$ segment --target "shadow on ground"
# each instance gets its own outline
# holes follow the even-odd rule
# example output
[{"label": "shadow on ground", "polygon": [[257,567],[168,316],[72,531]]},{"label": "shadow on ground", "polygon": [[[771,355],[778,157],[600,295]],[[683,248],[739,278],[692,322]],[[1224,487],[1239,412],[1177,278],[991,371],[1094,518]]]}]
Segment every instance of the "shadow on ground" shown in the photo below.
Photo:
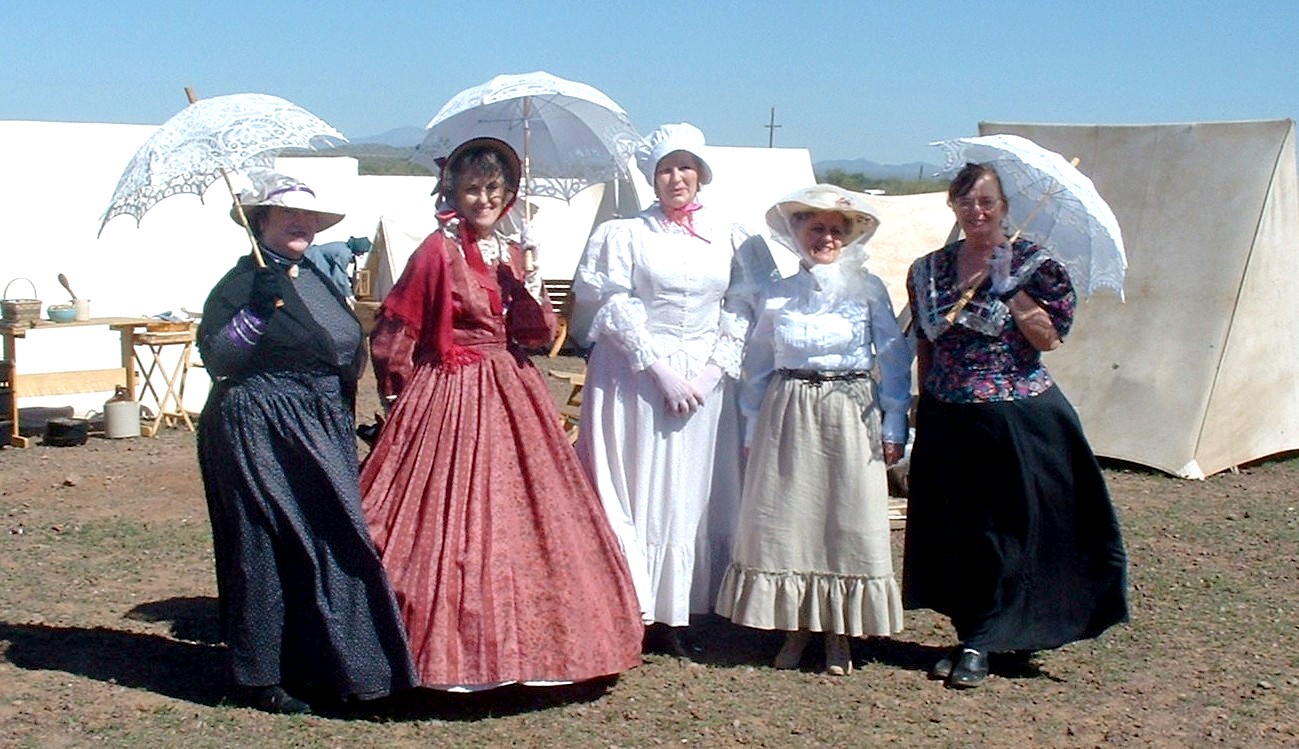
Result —
[{"label": "shadow on ground", "polygon": [[140,689],[199,704],[216,705],[224,698],[223,653],[221,648],[208,644],[178,641],[165,636],[100,627],[89,628],[0,622],[0,640],[9,643],[4,658],[18,668],[33,670],[54,670],[127,687]]}]

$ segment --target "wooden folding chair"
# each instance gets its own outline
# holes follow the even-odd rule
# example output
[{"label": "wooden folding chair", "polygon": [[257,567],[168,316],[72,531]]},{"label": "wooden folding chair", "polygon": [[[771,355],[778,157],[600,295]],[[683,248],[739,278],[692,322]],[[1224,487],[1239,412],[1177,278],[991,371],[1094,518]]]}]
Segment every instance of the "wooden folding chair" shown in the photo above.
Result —
[{"label": "wooden folding chair", "polygon": [[555,339],[549,352],[548,357],[554,358],[560,353],[567,339],[568,327],[568,320],[571,313],[572,297],[572,279],[550,279],[543,281],[544,290],[558,316],[559,322]]},{"label": "wooden folding chair", "polygon": [[567,435],[570,443],[575,443],[578,437],[580,410],[585,379],[585,372],[578,373],[552,370],[548,374],[553,377],[568,382],[570,386],[570,391],[565,403],[559,406],[561,424]]},{"label": "wooden folding chair", "polygon": [[[190,323],[150,323],[143,332],[135,332],[131,339],[135,363],[140,372],[138,400],[144,404],[146,393],[156,405],[157,411],[151,423],[142,424],[141,433],[145,436],[154,436],[162,425],[174,426],[183,425],[193,432],[194,425],[184,407],[183,397],[196,337],[195,324]],[[173,346],[181,347],[174,364],[169,366],[163,363],[164,349]],[[155,372],[162,379],[161,386],[155,384]],[[147,359],[140,354],[142,349],[148,352]]]}]

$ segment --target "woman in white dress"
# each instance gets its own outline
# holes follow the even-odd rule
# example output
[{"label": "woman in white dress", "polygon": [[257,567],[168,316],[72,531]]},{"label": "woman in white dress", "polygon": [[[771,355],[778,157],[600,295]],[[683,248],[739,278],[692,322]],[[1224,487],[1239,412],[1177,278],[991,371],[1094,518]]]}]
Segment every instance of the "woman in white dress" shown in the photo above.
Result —
[{"label": "woman in white dress", "polygon": [[647,633],[646,649],[661,649],[684,658],[698,657],[703,650],[687,631],[691,613],[708,613],[726,564],[739,494],[739,420],[730,390],[739,373],[747,322],[743,314],[729,310],[727,296],[737,244],[745,238],[733,225],[717,220],[695,200],[699,188],[711,181],[703,134],[691,124],[666,124],[651,134],[638,160],[659,201],[636,217],[608,222],[596,230],[574,279],[574,319],[591,320],[587,340],[595,344],[588,363],[577,449],[582,463],[599,494],[629,565],[645,623],[653,625]]},{"label": "woman in white dress", "polygon": [[744,359],[744,380],[739,394],[749,457],[733,557],[716,604],[718,613],[748,627],[788,631],[787,641],[774,662],[777,668],[797,668],[812,632],[824,632],[827,673],[844,676],[853,670],[848,637],[892,634],[902,629],[902,604],[892,565],[885,467],[901,459],[906,438],[910,388],[910,353],[882,281],[866,269],[864,245],[879,223],[862,196],[831,185],[817,185],[788,195],[769,210],[766,219],[776,238],[800,255],[800,272],[768,284]]}]

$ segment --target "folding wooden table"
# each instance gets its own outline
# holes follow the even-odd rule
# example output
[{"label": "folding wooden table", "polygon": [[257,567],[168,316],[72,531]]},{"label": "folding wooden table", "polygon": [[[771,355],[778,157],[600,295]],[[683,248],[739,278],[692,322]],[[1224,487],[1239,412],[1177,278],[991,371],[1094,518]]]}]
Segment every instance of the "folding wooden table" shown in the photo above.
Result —
[{"label": "folding wooden table", "polygon": [[133,356],[124,353],[119,366],[109,368],[58,372],[29,373],[22,370],[18,361],[16,340],[27,338],[30,331],[45,336],[45,331],[62,330],[92,326],[106,326],[121,332],[123,352],[130,352],[130,342],[133,330],[150,322],[147,318],[108,317],[58,323],[46,320],[17,323],[0,320],[0,336],[3,340],[3,355],[9,379],[8,417],[10,424],[8,443],[18,447],[30,447],[32,440],[19,434],[18,397],[111,391],[118,385],[132,385],[134,381]]}]

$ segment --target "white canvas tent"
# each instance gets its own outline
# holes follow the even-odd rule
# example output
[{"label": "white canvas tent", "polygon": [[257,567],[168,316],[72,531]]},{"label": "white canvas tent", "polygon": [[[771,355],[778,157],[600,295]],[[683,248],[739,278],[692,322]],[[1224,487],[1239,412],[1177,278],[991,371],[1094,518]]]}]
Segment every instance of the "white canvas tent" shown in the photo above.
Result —
[{"label": "white canvas tent", "polygon": [[[138,228],[131,217],[114,218],[99,237],[100,220],[126,164],[157,126],[0,120],[0,159],[6,178],[0,182],[0,202],[6,239],[0,250],[0,288],[17,278],[31,279],[43,303],[66,302],[68,296],[55,279],[63,272],[79,296],[89,299],[92,317],[143,316],[200,309],[212,285],[250,248],[244,231],[229,219],[230,196],[222,183],[214,184],[203,200],[187,194],[168,198],[146,213]],[[428,198],[432,178],[357,177],[357,162],[350,158],[282,158],[276,168],[305,180],[326,201],[345,208],[347,219],[316,238],[320,243],[370,235],[383,211],[415,211],[406,204]],[[121,361],[118,337],[105,327],[82,327],[56,331],[37,331],[17,343],[21,371],[32,373],[103,369]],[[101,409],[110,392],[69,395],[31,395],[20,398],[19,407],[72,405],[78,412]],[[207,378],[197,371],[188,379],[185,400],[188,410],[199,410],[206,395]],[[21,280],[10,289],[15,296],[28,296],[31,292]]]},{"label": "white canvas tent", "polygon": [[[708,156],[715,175],[713,183],[700,191],[700,202],[754,233],[766,234],[764,213],[778,197],[815,182],[809,152],[805,149],[775,149],[732,147],[710,147]],[[533,221],[532,235],[540,247],[538,261],[544,279],[571,280],[593,228],[603,221],[647,207],[654,199],[652,188],[637,170],[629,182],[593,185],[569,201],[537,197],[530,198],[539,208]],[[431,209],[424,213],[396,218],[385,212],[379,221],[372,256],[366,261],[372,277],[373,298],[382,299],[403,269],[411,253],[436,224]],[[792,272],[795,261],[791,253],[775,253],[785,272]]]},{"label": "white canvas tent", "polygon": [[980,123],[980,134],[1009,133],[1023,136],[1067,157],[1081,157],[1080,165],[1112,207],[1122,228],[1129,260],[1125,303],[1101,294],[1080,305],[1074,330],[1062,348],[1047,355],[1047,364],[1078,410],[1096,453],[1149,466],[1183,477],[1198,478],[1259,458],[1299,448],[1299,325],[1293,313],[1299,294],[1299,219],[1294,122],[1272,121],[1121,126]]},{"label": "white canvas tent", "polygon": [[[816,183],[809,150],[800,148],[772,148],[709,146],[705,155],[713,172],[713,181],[699,190],[698,201],[710,210],[743,227],[747,232],[764,236],[772,250],[773,260],[784,275],[792,274],[797,269],[797,257],[771,244],[764,214],[776,200],[798,189]],[[652,187],[638,171],[634,174],[634,188],[642,209],[653,203],[655,199]]]},{"label": "white canvas tent", "polygon": [[915,259],[944,245],[953,227],[953,213],[947,205],[945,192],[908,195],[872,195],[866,200],[875,210],[881,224],[866,246],[868,256],[867,267],[884,281],[896,314],[900,313],[907,304],[906,276],[911,264]]}]

